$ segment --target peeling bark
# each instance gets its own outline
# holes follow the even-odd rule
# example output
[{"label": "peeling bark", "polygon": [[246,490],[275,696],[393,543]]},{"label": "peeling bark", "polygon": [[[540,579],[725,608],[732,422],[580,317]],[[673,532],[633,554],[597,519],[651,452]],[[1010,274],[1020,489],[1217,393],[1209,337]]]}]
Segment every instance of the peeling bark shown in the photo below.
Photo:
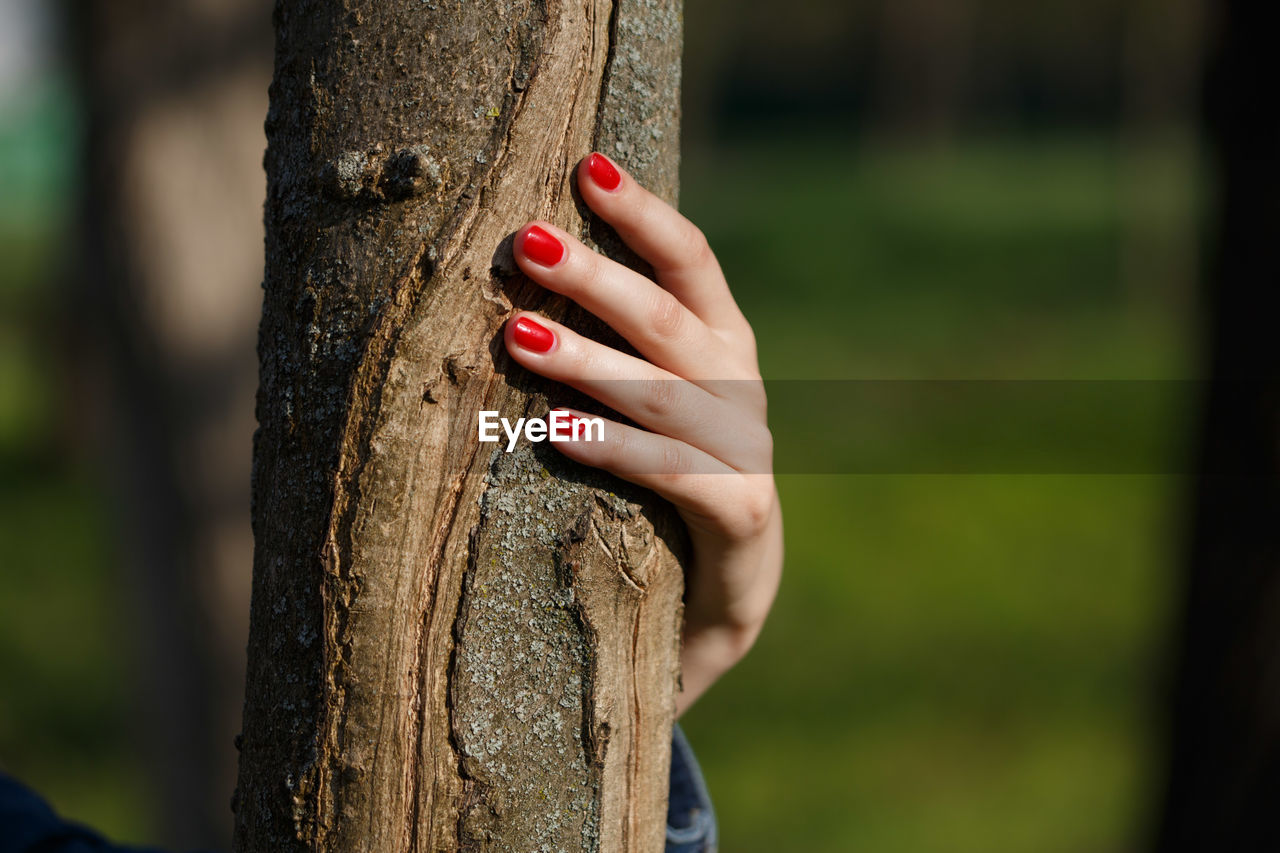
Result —
[{"label": "peeling bark", "polygon": [[476,412],[493,408],[508,418],[542,413],[568,396],[506,360],[500,328],[515,308],[536,309],[603,337],[601,326],[516,274],[508,237],[528,218],[545,218],[627,258],[606,228],[585,221],[570,184],[573,165],[592,148],[614,155],[653,190],[674,201],[677,171],[680,10],[676,0],[558,3],[512,0],[486,4],[281,0],[276,9],[277,59],[268,120],[267,256],[253,493],[256,546],[248,680],[237,809],[237,850],[457,850],[656,851],[662,849],[680,622],[682,532],[670,508],[651,495],[567,462],[546,445],[492,451],[476,441]]}]

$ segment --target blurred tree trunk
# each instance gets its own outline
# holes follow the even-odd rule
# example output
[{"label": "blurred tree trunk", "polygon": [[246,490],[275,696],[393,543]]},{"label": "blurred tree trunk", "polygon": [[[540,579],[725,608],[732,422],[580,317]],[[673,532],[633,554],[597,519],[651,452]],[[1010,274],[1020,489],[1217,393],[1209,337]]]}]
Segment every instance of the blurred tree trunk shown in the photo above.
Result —
[{"label": "blurred tree trunk", "polygon": [[531,0],[459,5],[390,0],[353,9],[336,0],[283,0],[276,6],[276,70],[268,119],[267,261],[254,470],[254,589],[236,828],[237,850],[478,850],[661,851],[680,625],[680,528],[666,504],[566,462],[543,443],[506,454],[476,440],[477,411],[499,409],[507,417],[545,413],[551,388],[536,382],[506,360],[499,331],[515,305],[565,316],[566,306],[516,274],[506,238],[527,218],[541,217],[585,234],[571,184],[572,167],[593,146],[614,155],[655,191],[673,199],[677,184],[680,11],[678,0],[546,4]]},{"label": "blurred tree trunk", "polygon": [[1280,310],[1280,114],[1266,95],[1277,70],[1273,37],[1263,7],[1237,0],[1211,6],[1213,21],[1206,104],[1217,183],[1207,294],[1210,312],[1211,375],[1196,484],[1193,530],[1174,693],[1170,765],[1156,847],[1160,853],[1247,853],[1280,849],[1280,827],[1274,816],[1280,784],[1280,337],[1275,333]]},{"label": "blurred tree trunk", "polygon": [[81,378],[73,419],[106,413],[108,442],[103,448],[124,540],[123,569],[137,679],[134,735],[150,767],[161,841],[172,847],[225,847],[230,843],[229,801],[236,771],[233,743],[241,712],[251,558],[248,488],[254,379],[253,337],[261,295],[262,118],[270,75],[270,20],[266,0],[72,0],[69,15],[87,120],[82,211],[82,248],[76,294],[75,370]]}]

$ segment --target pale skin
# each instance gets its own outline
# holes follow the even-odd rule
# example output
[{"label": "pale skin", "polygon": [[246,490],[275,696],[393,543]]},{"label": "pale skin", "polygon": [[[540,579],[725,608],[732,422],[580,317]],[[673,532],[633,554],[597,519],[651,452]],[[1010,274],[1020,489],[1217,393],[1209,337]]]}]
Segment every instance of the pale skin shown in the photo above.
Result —
[{"label": "pale skin", "polygon": [[529,222],[517,232],[513,248],[518,266],[533,282],[570,299],[604,321],[636,349],[639,358],[599,344],[554,321],[530,312],[519,312],[507,322],[504,335],[508,353],[524,368],[576,388],[639,424],[641,429],[606,420],[603,441],[567,441],[552,444],[567,456],[652,490],[672,502],[689,529],[692,551],[686,576],[685,623],[681,658],[683,690],[677,694],[677,717],[752,648],[776,596],[783,563],[782,519],[772,472],[772,447],[753,331],[735,302],[716,258],[700,229],[602,155],[594,154],[578,164],[577,182],[583,201],[655,270],[652,280],[593,251],[566,232],[544,221]]}]

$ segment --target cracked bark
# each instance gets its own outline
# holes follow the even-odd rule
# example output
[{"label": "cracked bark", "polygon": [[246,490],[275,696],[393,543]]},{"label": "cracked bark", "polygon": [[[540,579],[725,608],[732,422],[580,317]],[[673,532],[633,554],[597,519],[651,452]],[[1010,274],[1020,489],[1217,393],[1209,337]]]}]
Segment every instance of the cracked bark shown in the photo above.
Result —
[{"label": "cracked bark", "polygon": [[604,338],[608,331],[514,273],[508,237],[527,218],[546,218],[624,259],[629,258],[606,228],[584,219],[569,180],[574,163],[593,147],[614,156],[656,192],[674,200],[678,170],[679,0],[559,3],[512,0],[486,4],[281,0],[276,9],[277,59],[268,120],[267,254],[253,494],[256,543],[248,676],[236,820],[237,850],[661,851],[679,644],[682,532],[670,508],[649,494],[567,462],[546,445],[526,446],[509,455],[476,442],[476,411],[491,408],[510,418],[545,412],[550,402],[582,403],[511,365],[501,347],[500,326],[515,308],[538,309]]}]

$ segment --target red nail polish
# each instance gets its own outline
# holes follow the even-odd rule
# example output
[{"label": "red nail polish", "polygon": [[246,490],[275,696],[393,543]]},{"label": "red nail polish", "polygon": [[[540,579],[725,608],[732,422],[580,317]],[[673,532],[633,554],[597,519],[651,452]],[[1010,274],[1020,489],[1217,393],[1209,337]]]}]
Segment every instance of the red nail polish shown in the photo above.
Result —
[{"label": "red nail polish", "polygon": [[554,333],[527,317],[521,317],[514,323],[513,336],[516,343],[523,348],[537,352],[548,352],[554,344],[555,340]]},{"label": "red nail polish", "polygon": [[[549,435],[557,436],[563,433],[563,421],[567,421],[569,416],[567,410],[559,408],[553,408],[549,410],[547,421],[549,431]],[[559,419],[555,418],[558,414],[562,417]]]},{"label": "red nail polish", "polygon": [[608,159],[599,153],[592,153],[588,159],[588,172],[594,183],[607,191],[612,191],[618,188],[621,182],[621,177],[618,171]]},{"label": "red nail polish", "polygon": [[522,242],[522,251],[535,262],[545,266],[553,266],[559,263],[564,255],[564,246],[559,240],[540,227],[535,225],[526,232]]}]

